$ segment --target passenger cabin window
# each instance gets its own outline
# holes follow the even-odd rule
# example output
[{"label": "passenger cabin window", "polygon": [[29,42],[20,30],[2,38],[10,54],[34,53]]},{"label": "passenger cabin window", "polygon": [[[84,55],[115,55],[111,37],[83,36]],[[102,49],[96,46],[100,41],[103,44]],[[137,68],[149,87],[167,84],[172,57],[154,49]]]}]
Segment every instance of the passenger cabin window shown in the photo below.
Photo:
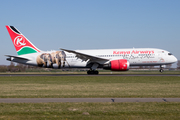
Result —
[{"label": "passenger cabin window", "polygon": [[174,55],[172,53],[168,53],[168,55]]}]

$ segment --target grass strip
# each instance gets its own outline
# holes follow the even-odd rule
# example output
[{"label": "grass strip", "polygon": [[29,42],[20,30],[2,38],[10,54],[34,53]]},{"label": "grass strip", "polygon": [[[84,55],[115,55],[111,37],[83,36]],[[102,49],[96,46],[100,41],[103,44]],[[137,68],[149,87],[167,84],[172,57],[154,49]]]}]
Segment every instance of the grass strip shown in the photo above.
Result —
[{"label": "grass strip", "polygon": [[180,77],[172,76],[168,77],[168,76],[130,76],[121,76],[123,77],[115,76],[59,76],[54,77],[40,76],[35,77],[29,76],[25,76],[23,77],[0,77],[0,98],[107,98],[111,97],[116,98],[120,97],[121,98],[176,98],[180,98]]},{"label": "grass strip", "polygon": [[23,119],[29,120],[33,119],[34,120],[38,119],[39,120],[77,120],[81,119],[90,120],[120,120],[118,119],[125,120],[145,120],[143,119],[150,120],[179,120],[180,118],[180,103],[167,103],[169,102],[159,103],[153,102],[151,103],[19,103],[13,104],[1,103],[0,106],[0,119],[3,120],[25,120]]}]

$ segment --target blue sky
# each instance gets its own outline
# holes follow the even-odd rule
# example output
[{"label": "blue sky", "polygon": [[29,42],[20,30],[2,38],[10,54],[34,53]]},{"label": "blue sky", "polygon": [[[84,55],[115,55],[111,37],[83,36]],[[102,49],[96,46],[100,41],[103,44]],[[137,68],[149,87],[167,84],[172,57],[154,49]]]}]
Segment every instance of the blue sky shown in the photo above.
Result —
[{"label": "blue sky", "polygon": [[6,0],[0,2],[0,42],[1,40],[0,49],[0,65],[4,64],[8,65],[9,63],[3,55],[17,55],[8,33],[4,25],[12,25],[19,29],[35,46],[42,50],[57,50],[60,48],[73,49],[71,50],[82,49],[97,49],[120,48],[160,48],[172,52],[180,61],[180,6],[180,0],[109,0],[51,0],[53,1],[45,0],[22,0],[14,1]]}]

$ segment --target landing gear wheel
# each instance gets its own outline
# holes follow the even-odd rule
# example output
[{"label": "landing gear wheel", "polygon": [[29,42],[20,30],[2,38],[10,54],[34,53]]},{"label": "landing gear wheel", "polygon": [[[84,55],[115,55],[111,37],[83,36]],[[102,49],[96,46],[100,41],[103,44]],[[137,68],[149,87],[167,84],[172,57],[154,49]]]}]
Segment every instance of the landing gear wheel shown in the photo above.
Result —
[{"label": "landing gear wheel", "polygon": [[94,74],[99,74],[99,72],[98,71],[94,71]]},{"label": "landing gear wheel", "polygon": [[92,73],[91,72],[89,69],[87,72],[88,75]]},{"label": "landing gear wheel", "polygon": [[88,70],[87,73],[89,75],[95,75],[96,73],[96,75],[100,73],[97,71],[92,70]]},{"label": "landing gear wheel", "polygon": [[164,70],[162,69],[160,69],[159,72],[163,73]]}]

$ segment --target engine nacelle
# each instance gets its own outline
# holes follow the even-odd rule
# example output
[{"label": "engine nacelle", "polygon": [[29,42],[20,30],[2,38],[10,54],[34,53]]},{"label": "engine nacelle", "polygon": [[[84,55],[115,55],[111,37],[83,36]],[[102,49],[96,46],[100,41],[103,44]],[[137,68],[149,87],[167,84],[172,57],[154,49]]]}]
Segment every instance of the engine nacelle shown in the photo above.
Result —
[{"label": "engine nacelle", "polygon": [[115,71],[125,71],[129,70],[129,62],[125,59],[120,59],[118,60],[113,60],[109,62],[111,63],[105,64],[103,65],[103,69],[105,69]]}]

